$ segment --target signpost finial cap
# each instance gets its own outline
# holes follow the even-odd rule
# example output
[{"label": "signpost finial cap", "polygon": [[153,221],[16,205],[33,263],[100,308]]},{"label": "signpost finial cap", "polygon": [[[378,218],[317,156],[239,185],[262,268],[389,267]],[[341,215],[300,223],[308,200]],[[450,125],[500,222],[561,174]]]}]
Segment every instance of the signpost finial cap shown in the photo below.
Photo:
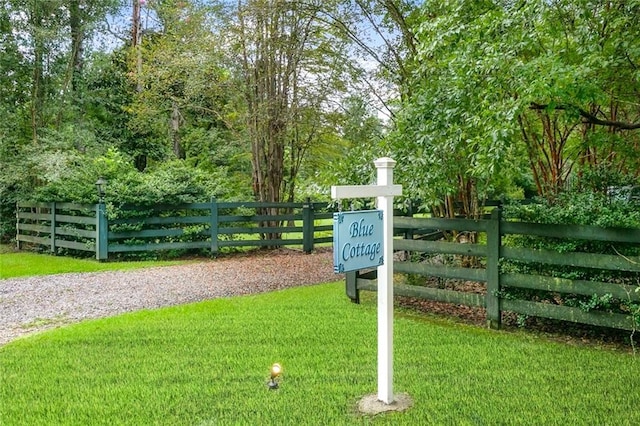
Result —
[{"label": "signpost finial cap", "polygon": [[378,168],[394,168],[396,164],[396,161],[391,158],[387,157],[383,157],[375,160],[374,163],[377,169]]}]

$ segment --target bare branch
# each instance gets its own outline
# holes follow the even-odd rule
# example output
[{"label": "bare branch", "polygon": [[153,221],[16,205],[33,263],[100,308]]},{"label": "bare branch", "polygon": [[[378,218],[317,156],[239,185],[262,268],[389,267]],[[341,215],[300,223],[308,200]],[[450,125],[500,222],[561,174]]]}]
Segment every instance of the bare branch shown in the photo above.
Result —
[{"label": "bare branch", "polygon": [[[612,120],[600,119],[591,113],[581,108],[569,105],[560,104],[555,106],[553,109],[560,110],[574,110],[578,111],[584,122],[597,125],[608,126],[623,130],[633,130],[640,129],[640,123],[629,123]],[[540,104],[532,102],[529,107],[534,110],[544,110],[549,108],[549,104]]]}]

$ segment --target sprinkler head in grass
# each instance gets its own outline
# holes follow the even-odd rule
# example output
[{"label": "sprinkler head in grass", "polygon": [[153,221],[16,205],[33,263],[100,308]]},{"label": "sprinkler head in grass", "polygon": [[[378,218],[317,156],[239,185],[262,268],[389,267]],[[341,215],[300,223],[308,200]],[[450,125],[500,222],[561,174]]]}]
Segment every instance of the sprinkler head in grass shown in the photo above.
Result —
[{"label": "sprinkler head in grass", "polygon": [[269,389],[273,390],[278,389],[279,385],[276,379],[280,376],[282,372],[282,368],[280,364],[276,363],[274,363],[271,368],[270,373],[270,379],[268,383],[267,384],[269,388]]}]

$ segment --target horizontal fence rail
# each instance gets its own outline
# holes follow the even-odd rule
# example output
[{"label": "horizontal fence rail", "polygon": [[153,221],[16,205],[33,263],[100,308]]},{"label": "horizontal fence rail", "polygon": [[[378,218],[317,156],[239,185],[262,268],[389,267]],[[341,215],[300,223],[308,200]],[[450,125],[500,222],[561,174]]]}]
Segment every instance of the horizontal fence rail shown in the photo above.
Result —
[{"label": "horizontal fence rail", "polygon": [[91,205],[85,205],[69,203],[19,203],[16,211],[17,227],[16,241],[19,249],[22,242],[48,246],[50,251],[54,253],[60,248],[64,248],[83,251],[95,251],[96,243],[96,207]]},{"label": "horizontal fence rail", "polygon": [[[501,218],[500,209],[495,209],[489,219],[478,220],[394,217],[395,234],[403,236],[394,240],[394,250],[399,258],[394,264],[395,272],[405,274],[420,285],[394,284],[395,295],[486,308],[487,326],[499,329],[504,312],[628,330],[640,330],[640,255],[602,254],[582,252],[564,252],[518,246],[511,237],[542,237],[557,240],[578,240],[606,242],[611,246],[623,244],[640,251],[640,229],[605,228],[577,225],[550,225],[508,221]],[[346,294],[355,302],[359,302],[359,290],[377,291],[376,270],[350,272],[346,274]],[[446,279],[473,282],[483,290],[482,294],[434,287],[427,284],[427,278],[434,280]],[[575,279],[555,277],[549,270],[568,270],[575,274],[579,271],[598,271],[602,277],[612,276],[612,280],[594,279]],[[460,235],[466,232],[476,233],[476,243],[460,243],[445,241],[433,241],[434,234],[441,240],[443,235]],[[572,307],[567,301],[586,300],[617,300],[619,309],[584,302]],[[437,262],[444,255],[453,260],[449,262]]]},{"label": "horizontal fence rail", "polygon": [[308,201],[300,203],[219,202],[215,199],[207,203],[195,203],[172,205],[156,205],[147,207],[130,205],[119,206],[108,213],[106,204],[86,205],[66,203],[18,203],[16,211],[18,245],[25,243],[48,246],[50,252],[55,253],[61,248],[95,252],[97,260],[107,260],[110,254],[170,250],[204,249],[216,254],[221,248],[302,246],[304,252],[311,252],[316,245],[332,242],[332,224],[322,223],[333,216],[326,203]]}]

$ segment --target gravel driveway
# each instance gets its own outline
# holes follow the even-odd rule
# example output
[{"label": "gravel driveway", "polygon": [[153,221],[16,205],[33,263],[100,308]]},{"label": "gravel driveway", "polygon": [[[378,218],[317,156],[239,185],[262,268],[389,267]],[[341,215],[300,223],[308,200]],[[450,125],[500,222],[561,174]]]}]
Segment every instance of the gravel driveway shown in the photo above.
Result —
[{"label": "gravel driveway", "polygon": [[336,280],[341,278],[333,272],[332,252],[324,250],[307,255],[290,249],[249,255],[237,255],[176,266],[157,267],[137,270],[93,273],[76,273],[0,280],[0,346],[24,335],[87,319],[111,316],[130,311],[163,307],[216,298],[257,293]]}]

